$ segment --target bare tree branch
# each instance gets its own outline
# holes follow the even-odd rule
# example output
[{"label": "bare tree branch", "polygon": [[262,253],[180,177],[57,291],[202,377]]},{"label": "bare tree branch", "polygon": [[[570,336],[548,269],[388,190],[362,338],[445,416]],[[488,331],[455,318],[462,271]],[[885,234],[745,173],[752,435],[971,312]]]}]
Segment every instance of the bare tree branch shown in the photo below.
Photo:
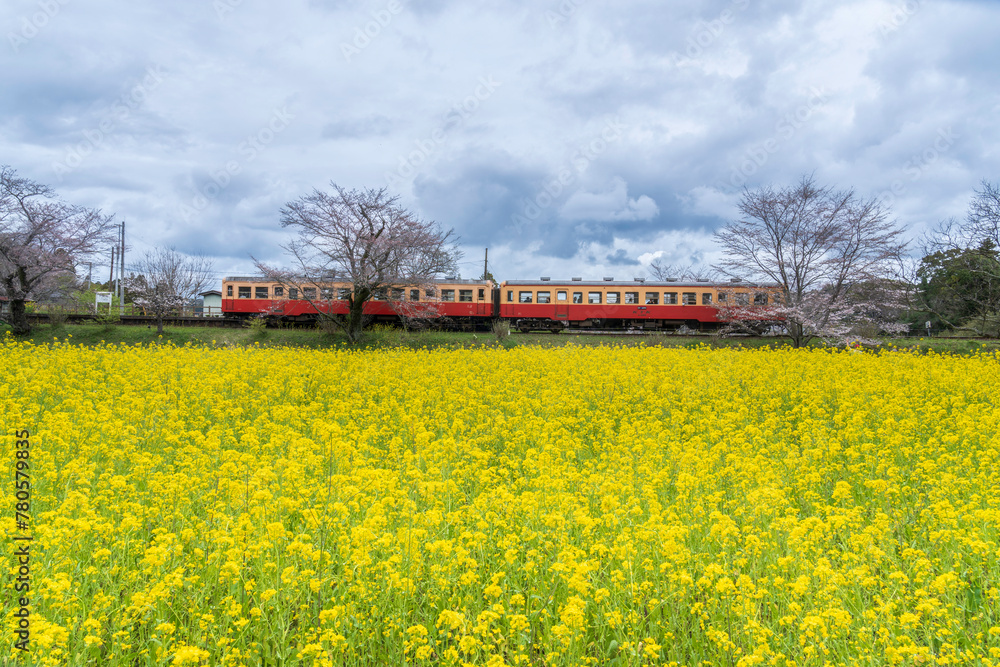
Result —
[{"label": "bare tree branch", "polygon": [[212,261],[204,257],[189,257],[171,248],[158,248],[145,253],[132,269],[136,272],[126,279],[128,289],[132,292],[134,302],[156,317],[158,334],[163,332],[163,321],[165,316],[189,303],[201,292],[216,281]]}]

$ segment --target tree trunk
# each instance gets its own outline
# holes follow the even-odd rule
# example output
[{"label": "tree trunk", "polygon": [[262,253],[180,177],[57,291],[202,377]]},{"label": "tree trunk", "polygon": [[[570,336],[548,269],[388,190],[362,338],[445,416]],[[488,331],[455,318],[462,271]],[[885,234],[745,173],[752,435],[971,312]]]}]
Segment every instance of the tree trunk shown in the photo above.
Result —
[{"label": "tree trunk", "polygon": [[355,296],[350,300],[345,332],[350,342],[355,343],[359,342],[363,334],[364,321],[363,316],[364,300]]},{"label": "tree trunk", "polygon": [[10,302],[10,323],[13,335],[21,336],[29,334],[32,328],[27,319],[26,305],[24,299],[12,299]]},{"label": "tree trunk", "polygon": [[162,314],[157,314],[157,333],[162,335],[163,331],[163,325],[164,319]]}]

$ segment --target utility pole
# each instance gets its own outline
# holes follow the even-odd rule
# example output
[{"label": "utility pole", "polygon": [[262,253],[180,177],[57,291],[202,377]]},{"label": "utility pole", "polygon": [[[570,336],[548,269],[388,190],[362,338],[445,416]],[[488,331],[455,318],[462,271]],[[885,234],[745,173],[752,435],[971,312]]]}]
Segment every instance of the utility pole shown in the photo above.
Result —
[{"label": "utility pole", "polygon": [[114,287],[114,278],[116,262],[116,255],[117,245],[112,247],[111,258],[111,265],[109,279],[109,286]]},{"label": "utility pole", "polygon": [[484,267],[483,280],[486,280],[486,278],[488,274],[488,248],[485,249],[484,263]]},{"label": "utility pole", "polygon": [[124,316],[124,277],[125,265],[124,261],[125,247],[125,221],[123,220],[121,225],[120,248],[119,256],[120,260],[119,285],[119,297],[120,315]]}]

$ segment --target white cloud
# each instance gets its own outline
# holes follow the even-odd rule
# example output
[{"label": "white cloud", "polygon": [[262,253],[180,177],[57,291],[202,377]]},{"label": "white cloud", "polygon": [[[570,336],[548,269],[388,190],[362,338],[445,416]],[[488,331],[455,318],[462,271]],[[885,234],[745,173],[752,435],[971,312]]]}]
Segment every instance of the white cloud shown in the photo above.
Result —
[{"label": "white cloud", "polygon": [[610,189],[598,192],[580,190],[572,194],[561,207],[559,213],[563,219],[573,221],[582,220],[604,222],[651,220],[659,214],[659,208],[653,199],[646,195],[642,195],[637,198],[629,198],[627,185],[624,179],[616,177],[612,182]]}]

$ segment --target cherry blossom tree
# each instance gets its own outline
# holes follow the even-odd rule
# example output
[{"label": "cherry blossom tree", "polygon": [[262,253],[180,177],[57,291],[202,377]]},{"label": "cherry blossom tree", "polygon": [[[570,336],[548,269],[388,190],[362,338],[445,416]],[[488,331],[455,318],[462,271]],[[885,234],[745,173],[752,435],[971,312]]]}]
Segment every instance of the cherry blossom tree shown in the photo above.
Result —
[{"label": "cherry blossom tree", "polygon": [[816,337],[840,342],[868,331],[895,333],[906,327],[897,321],[906,299],[906,287],[897,277],[906,246],[902,233],[880,200],[862,198],[853,191],[819,187],[809,175],[795,185],[779,189],[768,187],[745,191],[739,204],[740,217],[716,233],[716,239],[727,256],[716,268],[730,277],[771,283],[777,298],[770,298],[765,312],[756,304],[739,304],[728,301],[721,307],[721,316],[732,322],[759,322],[763,318],[781,322],[794,347],[803,346]]},{"label": "cherry blossom tree", "polygon": [[[277,269],[256,260],[257,267],[266,277],[289,286],[312,285],[314,289],[299,292],[317,309],[320,319],[342,329],[351,341],[360,340],[365,322],[364,304],[375,297],[388,301],[403,318],[418,319],[427,306],[404,300],[402,293],[411,288],[422,289],[430,285],[435,277],[454,271],[458,257],[452,230],[443,230],[437,223],[426,221],[399,205],[399,197],[390,195],[386,188],[377,189],[349,190],[331,182],[331,192],[317,190],[288,204],[281,210],[281,225],[296,231],[296,237],[283,247],[292,258],[294,266],[287,270]],[[322,288],[334,281],[350,283],[352,287],[348,299],[348,313],[343,317],[332,312],[332,300],[339,295]]]},{"label": "cherry blossom tree", "polygon": [[171,248],[156,248],[145,253],[133,268],[135,272],[126,279],[126,289],[133,294],[133,302],[143,308],[146,313],[156,317],[157,333],[162,333],[164,318],[173,311],[181,309],[216,280],[211,260],[203,257],[189,257]]},{"label": "cherry blossom tree", "polygon": [[113,216],[104,214],[99,210],[73,205],[60,201],[50,187],[20,176],[10,166],[0,166],[0,293],[9,303],[9,313],[2,316],[2,320],[10,325],[16,335],[30,334],[31,327],[27,320],[26,301],[42,298],[56,286],[61,278],[75,278],[77,266],[106,248],[114,241],[116,226]]}]

